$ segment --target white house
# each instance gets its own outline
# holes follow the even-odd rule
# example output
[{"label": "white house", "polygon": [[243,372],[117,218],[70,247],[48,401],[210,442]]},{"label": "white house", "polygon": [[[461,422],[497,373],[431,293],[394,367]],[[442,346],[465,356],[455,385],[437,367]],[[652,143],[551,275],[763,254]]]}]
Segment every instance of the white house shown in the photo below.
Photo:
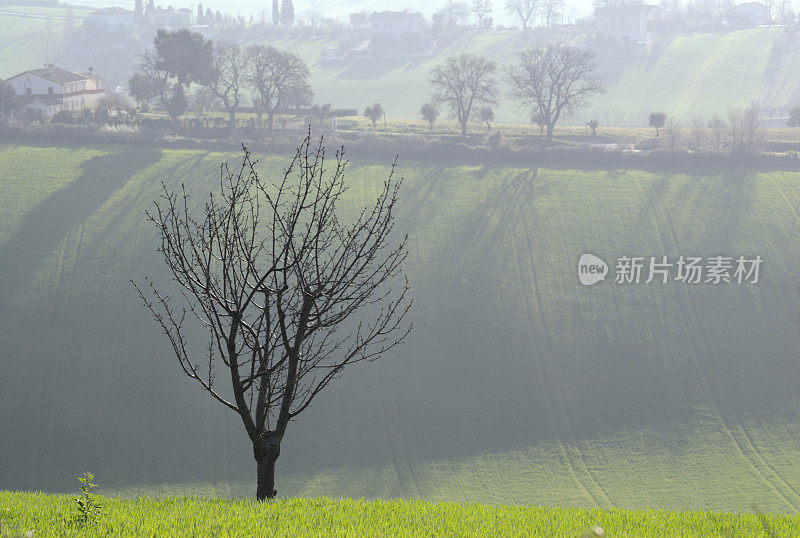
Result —
[{"label": "white house", "polygon": [[766,5],[755,2],[747,2],[729,8],[725,13],[725,20],[729,27],[740,29],[754,27],[768,24],[770,21],[769,11]]},{"label": "white house", "polygon": [[408,33],[417,34],[421,34],[423,30],[424,19],[421,13],[417,12],[411,13],[407,11],[400,12],[386,11],[372,13],[369,17],[369,30],[371,39],[380,36],[388,34],[396,38]]},{"label": "white house", "polygon": [[658,13],[658,7],[653,5],[629,5],[631,6],[601,7],[596,8],[594,13],[596,30],[597,34],[614,40],[619,43],[626,42],[636,43],[648,40],[648,23],[653,21]]},{"label": "white house", "polygon": [[48,117],[60,110],[69,110],[74,111],[86,108],[95,108],[99,102],[105,98],[105,80],[93,73],[92,67],[87,72],[76,73],[56,67],[52,64],[46,64],[43,68],[29,70],[7,79],[7,83],[13,87],[16,93],[23,100],[26,109],[33,115],[40,118]]},{"label": "white house", "polygon": [[106,7],[95,11],[89,14],[89,20],[104,26],[114,28],[119,26],[132,27],[135,23],[135,12],[131,10],[120,7]]}]

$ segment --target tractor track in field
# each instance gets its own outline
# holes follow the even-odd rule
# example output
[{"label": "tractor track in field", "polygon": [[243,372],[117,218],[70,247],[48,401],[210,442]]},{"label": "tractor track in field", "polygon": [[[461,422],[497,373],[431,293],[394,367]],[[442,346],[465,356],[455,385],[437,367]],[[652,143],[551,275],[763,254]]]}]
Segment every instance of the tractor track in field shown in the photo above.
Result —
[{"label": "tractor track in field", "polygon": [[[702,345],[702,350],[698,350],[698,346],[695,339],[690,339],[694,366],[701,382],[708,392],[731,439],[739,452],[761,479],[794,510],[800,505],[800,493],[779,474],[766,460],[753,442],[751,437],[735,409],[726,396],[724,388],[720,387],[712,387],[709,376],[698,360],[701,354],[706,355],[711,369],[710,375],[719,383],[720,377],[713,354],[704,333],[701,328],[701,321],[694,298],[687,290],[685,297],[691,307],[691,311]],[[678,244],[677,235],[672,218],[661,200],[659,204],[663,213],[674,244]],[[796,500],[792,502],[778,486],[778,484],[791,491]]]},{"label": "tractor track in field", "polygon": [[[563,453],[573,475],[598,507],[613,506],[613,503],[595,477],[586,462],[584,454],[584,449],[573,431],[570,418],[564,402],[564,396],[561,384],[554,375],[549,374],[546,386],[555,387],[555,398],[558,408],[557,414],[561,416],[554,417],[557,425],[562,425],[566,431],[566,436],[577,453],[578,469],[576,469],[568,452],[561,426],[556,427]],[[532,253],[535,246],[528,224],[524,209],[522,205],[520,192],[522,183],[510,191],[519,212],[519,221],[522,226],[525,242],[525,250],[527,256],[534,288],[536,305],[548,353],[546,360],[550,367],[548,371],[552,370],[552,359],[554,351],[551,335],[547,327],[539,281]],[[580,478],[579,473],[587,477],[591,490],[584,481]],[[526,308],[530,309],[529,299],[525,296]]]}]

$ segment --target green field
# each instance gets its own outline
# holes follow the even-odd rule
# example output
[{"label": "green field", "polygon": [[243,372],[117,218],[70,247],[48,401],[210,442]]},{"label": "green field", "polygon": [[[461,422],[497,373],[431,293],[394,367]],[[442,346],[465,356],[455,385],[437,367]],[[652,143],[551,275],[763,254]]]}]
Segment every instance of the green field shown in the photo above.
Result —
[{"label": "green field", "polygon": [[[58,19],[46,20],[42,18],[31,18],[19,15],[7,14],[0,14],[0,78],[7,78],[18,74],[23,71],[40,67],[46,59],[42,54],[40,44],[43,34],[49,31],[61,32],[66,21]],[[0,7],[0,11],[16,11],[14,7],[6,8]]]},{"label": "green field", "polygon": [[102,516],[90,525],[80,526],[69,523],[74,513],[74,497],[0,492],[0,534],[34,532],[36,536],[205,536],[544,536],[790,536],[800,534],[800,515],[731,514],[693,511],[689,512],[645,511],[496,506],[476,504],[436,504],[418,500],[410,501],[388,500],[288,499],[260,504],[252,501],[215,500],[191,498],[154,499],[102,499]]},{"label": "green field", "polygon": [[[454,165],[445,161],[421,163],[401,154],[398,171],[406,178],[397,225],[411,237],[407,269],[413,292],[415,330],[406,345],[374,365],[352,368],[289,430],[278,466],[278,495],[421,498],[438,501],[557,506],[784,512],[800,510],[800,330],[796,324],[800,301],[800,173],[736,171],[678,174],[653,171]],[[0,144],[0,351],[0,487],[9,490],[72,491],[77,474],[93,471],[106,494],[250,496],[254,493],[252,453],[238,419],[181,376],[165,340],[137,302],[128,281],[149,274],[161,282],[167,278],[154,253],[155,236],[142,217],[163,179],[174,186],[184,181],[197,196],[213,190],[220,162],[237,154],[152,148],[27,146]],[[587,289],[577,282],[577,259],[589,251],[612,263],[618,256],[759,255],[764,259],[760,282],[754,285],[600,284]],[[390,164],[351,154],[347,214],[373,197]],[[277,174],[287,162],[286,156],[260,156],[263,173]]]},{"label": "green field", "polygon": [[[601,125],[644,125],[651,110],[664,110],[687,125],[695,115],[708,119],[714,113],[723,113],[729,105],[744,106],[764,96],[766,106],[784,106],[798,101],[794,94],[800,84],[800,61],[796,61],[798,49],[785,45],[784,30],[777,28],[760,28],[721,34],[695,34],[678,36],[663,50],[644,56],[637,54],[604,53],[598,56],[601,72],[607,76],[608,92],[593,99],[589,107],[576,118],[568,119],[564,123],[582,125],[587,118],[597,118]],[[524,40],[518,32],[503,31],[468,36],[450,45],[431,58],[325,62],[320,60],[322,48],[335,46],[334,42],[287,39],[276,42],[276,46],[297,52],[312,66],[312,83],[318,103],[330,102],[336,107],[355,107],[360,111],[378,100],[391,118],[418,119],[418,109],[432,94],[428,79],[431,68],[449,55],[464,52],[483,54],[502,65],[512,62],[516,51],[538,43]],[[504,95],[496,113],[498,121],[528,124],[530,112],[521,112]],[[773,48],[785,46],[785,56],[780,63],[772,59]]]}]

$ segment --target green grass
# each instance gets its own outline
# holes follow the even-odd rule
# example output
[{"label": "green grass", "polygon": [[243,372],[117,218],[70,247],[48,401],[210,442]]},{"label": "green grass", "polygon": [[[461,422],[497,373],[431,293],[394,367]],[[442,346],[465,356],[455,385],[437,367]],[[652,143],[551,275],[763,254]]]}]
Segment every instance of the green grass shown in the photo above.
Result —
[{"label": "green grass", "polygon": [[285,499],[260,504],[253,501],[214,500],[197,498],[145,499],[102,499],[103,513],[99,521],[84,528],[66,523],[74,512],[74,497],[0,492],[0,533],[22,533],[34,531],[36,536],[146,536],[186,535],[243,536],[520,536],[598,536],[600,531],[609,536],[790,536],[800,534],[800,515],[735,514],[693,511],[683,512],[581,509],[497,506],[478,504],[440,504],[421,501],[382,500],[372,501],[322,498],[314,499]]},{"label": "green grass", "polygon": [[65,23],[61,20],[55,19],[51,21],[14,15],[0,14],[0,78],[8,78],[26,70],[39,67],[46,60],[39,52],[38,46],[43,34],[48,31],[62,31]]},{"label": "green grass", "polygon": [[[423,498],[436,501],[588,507],[788,511],[800,510],[800,331],[797,326],[800,207],[800,172],[717,171],[690,175],[653,171],[487,166],[458,166],[446,161],[421,163],[401,154],[399,171],[406,179],[398,214],[398,228],[409,233],[411,253],[406,265],[413,292],[415,330],[406,344],[376,364],[348,370],[288,432],[276,471],[279,495]],[[0,144],[0,251],[0,355],[1,483],[5,489],[73,490],[76,475],[91,470],[107,494],[249,496],[254,492],[252,453],[238,419],[181,376],[163,337],[137,302],[127,280],[148,274],[166,283],[143,212],[158,195],[160,179],[175,187],[183,181],[198,198],[214,188],[220,161],[237,158],[235,153],[132,147],[65,147]],[[575,264],[584,251],[610,261],[621,255],[762,255],[762,282],[750,286],[615,285],[608,283],[585,289],[577,282]],[[390,164],[353,154],[344,216],[374,196]],[[262,172],[275,175],[287,164],[286,156],[260,155]]]}]

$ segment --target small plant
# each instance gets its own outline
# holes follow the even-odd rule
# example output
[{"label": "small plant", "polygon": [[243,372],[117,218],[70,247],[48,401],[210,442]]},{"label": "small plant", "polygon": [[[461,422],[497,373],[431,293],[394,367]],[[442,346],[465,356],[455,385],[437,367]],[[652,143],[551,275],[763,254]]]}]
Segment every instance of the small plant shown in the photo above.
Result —
[{"label": "small plant", "polygon": [[85,473],[78,478],[80,484],[81,495],[75,499],[78,507],[77,513],[73,518],[73,523],[81,526],[94,523],[101,517],[101,508],[100,497],[91,491],[98,486],[93,483],[94,477],[93,473]]}]

